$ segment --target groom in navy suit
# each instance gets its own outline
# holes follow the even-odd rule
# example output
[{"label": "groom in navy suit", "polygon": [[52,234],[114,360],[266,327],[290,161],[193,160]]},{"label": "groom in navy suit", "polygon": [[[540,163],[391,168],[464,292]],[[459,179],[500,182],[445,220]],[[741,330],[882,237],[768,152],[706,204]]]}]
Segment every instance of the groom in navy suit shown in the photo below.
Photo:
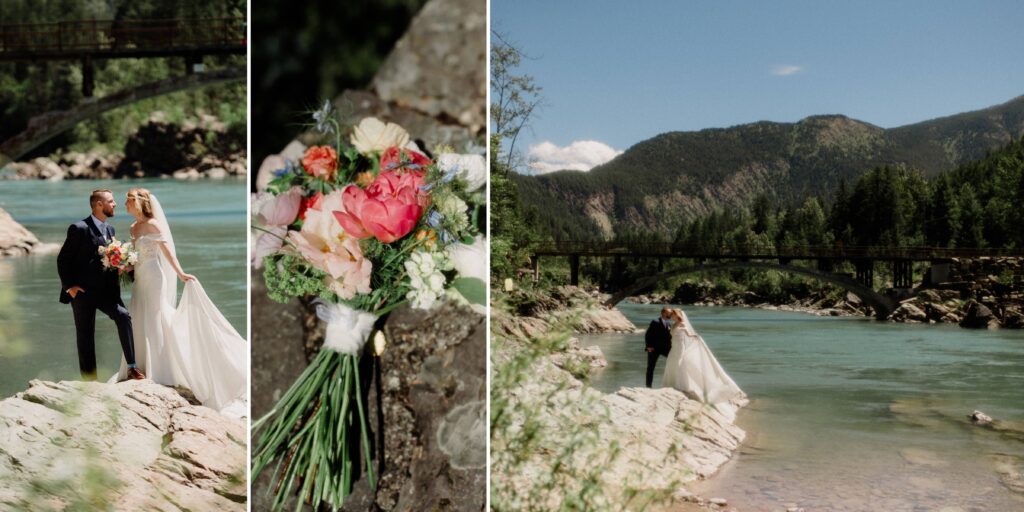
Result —
[{"label": "groom in navy suit", "polygon": [[115,322],[128,370],[128,377],[136,380],[146,378],[136,366],[131,318],[121,299],[117,271],[104,269],[99,249],[113,239],[115,230],[106,220],[113,216],[116,204],[111,189],[94,190],[89,199],[92,215],[71,225],[57,259],[61,285],[60,302],[72,305],[76,330],[78,354],[81,372],[84,380],[96,380],[95,327],[96,310],[101,311]]},{"label": "groom in navy suit", "polygon": [[671,312],[669,308],[663,308],[658,319],[652,320],[645,334],[645,347],[647,352],[648,360],[646,372],[646,387],[651,388],[652,386],[654,373],[658,358],[661,356],[667,357],[671,347],[671,336],[669,319]]}]

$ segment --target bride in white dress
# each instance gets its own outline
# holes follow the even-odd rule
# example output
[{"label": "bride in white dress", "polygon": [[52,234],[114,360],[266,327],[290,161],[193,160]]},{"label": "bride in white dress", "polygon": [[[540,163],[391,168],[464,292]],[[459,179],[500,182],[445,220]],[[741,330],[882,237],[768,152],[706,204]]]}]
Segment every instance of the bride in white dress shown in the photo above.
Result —
[{"label": "bride in white dress", "polygon": [[[147,190],[138,188],[128,191],[126,209],[136,220],[131,229],[138,260],[134,268],[134,279],[129,310],[132,319],[137,363],[140,370],[155,382],[169,386],[185,386],[203,405],[234,417],[248,416],[246,402],[249,346],[246,342],[215,307],[196,278],[182,270],[176,256],[173,238],[161,206],[156,197]],[[180,302],[176,307],[178,277],[185,283]],[[127,366],[123,358],[118,380],[126,378]]]},{"label": "bride in white dress", "polygon": [[744,393],[720,365],[701,336],[693,328],[685,314],[679,309],[673,309],[669,318],[673,320],[671,345],[661,386],[678,389],[691,398],[707,403],[729,416],[735,414],[735,407],[727,404],[732,400],[745,397]]}]

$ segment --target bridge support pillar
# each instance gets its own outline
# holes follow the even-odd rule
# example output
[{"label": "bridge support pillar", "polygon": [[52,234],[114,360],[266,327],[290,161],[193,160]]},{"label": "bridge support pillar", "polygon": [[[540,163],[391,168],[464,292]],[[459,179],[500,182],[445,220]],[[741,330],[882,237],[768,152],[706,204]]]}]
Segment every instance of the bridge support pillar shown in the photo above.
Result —
[{"label": "bridge support pillar", "polygon": [[913,288],[913,270],[912,261],[908,260],[895,260],[892,262],[893,266],[893,284],[894,288]]},{"label": "bridge support pillar", "polygon": [[857,260],[854,262],[856,270],[856,281],[860,284],[873,289],[873,260]]},{"label": "bridge support pillar", "polygon": [[819,258],[817,261],[817,270],[829,273],[833,272],[834,268],[834,264],[833,260],[825,258]]},{"label": "bridge support pillar", "polygon": [[533,281],[535,282],[539,281],[540,269],[540,256],[535,254],[532,259]]},{"label": "bridge support pillar", "polygon": [[81,67],[82,65],[82,93],[84,98],[92,98],[94,93],[94,81],[95,72],[92,57],[87,55],[82,60]]},{"label": "bridge support pillar", "polygon": [[570,270],[570,284],[574,286],[579,286],[580,254],[574,254],[569,256]]}]

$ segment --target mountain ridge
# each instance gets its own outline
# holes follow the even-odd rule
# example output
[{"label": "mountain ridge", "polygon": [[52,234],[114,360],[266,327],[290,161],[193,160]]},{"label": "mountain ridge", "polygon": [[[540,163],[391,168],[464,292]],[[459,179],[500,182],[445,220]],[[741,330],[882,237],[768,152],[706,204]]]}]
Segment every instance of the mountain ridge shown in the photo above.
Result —
[{"label": "mountain ridge", "polygon": [[1024,135],[1024,94],[997,105],[887,129],[840,114],[816,114],[791,123],[760,121],[723,128],[707,128],[696,131],[671,131],[637,142],[615,158],[587,172],[559,171],[534,176],[514,175],[523,205],[537,209],[537,219],[557,239],[608,238],[630,232],[673,233],[681,222],[717,209],[745,207],[757,194],[767,194],[787,203],[797,203],[808,195],[830,196],[843,179],[849,183],[865,172],[880,166],[905,166],[919,170],[928,177],[961,164],[984,157],[986,153]]}]

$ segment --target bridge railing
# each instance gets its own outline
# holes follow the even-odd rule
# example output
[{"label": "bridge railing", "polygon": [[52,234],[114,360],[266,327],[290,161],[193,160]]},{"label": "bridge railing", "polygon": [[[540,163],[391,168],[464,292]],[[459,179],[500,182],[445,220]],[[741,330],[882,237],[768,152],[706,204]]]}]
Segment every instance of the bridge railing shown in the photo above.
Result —
[{"label": "bridge railing", "polygon": [[244,45],[246,34],[245,17],[231,18],[142,20],[88,20],[35,24],[0,25],[0,53],[65,52],[136,50],[228,45]]},{"label": "bridge railing", "polygon": [[693,245],[672,243],[555,241],[535,244],[532,252],[538,255],[627,256],[706,258],[787,259],[840,259],[844,260],[871,259],[941,260],[955,258],[1000,257],[1024,257],[1024,248],[952,248],[921,246],[902,247],[880,246],[844,246],[834,245],[768,246],[756,244],[714,248],[699,244]]}]

